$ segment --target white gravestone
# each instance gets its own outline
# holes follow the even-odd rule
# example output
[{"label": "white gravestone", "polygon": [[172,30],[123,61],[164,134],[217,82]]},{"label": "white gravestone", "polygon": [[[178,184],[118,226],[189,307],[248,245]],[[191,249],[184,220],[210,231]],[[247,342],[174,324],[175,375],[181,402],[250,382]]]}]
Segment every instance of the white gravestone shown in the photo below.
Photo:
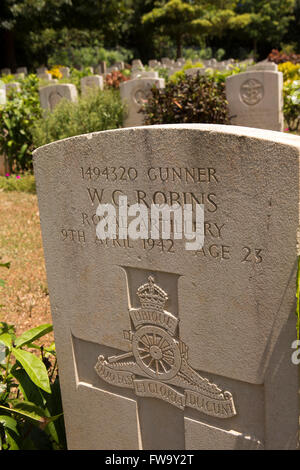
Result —
[{"label": "white gravestone", "polygon": [[93,75],[91,76],[87,76],[82,78],[81,81],[81,92],[83,96],[87,95],[89,92],[103,90],[103,77],[99,75]]},{"label": "white gravestone", "polygon": [[229,113],[232,124],[237,125],[271,130],[282,131],[284,123],[283,116],[283,76],[281,72],[263,71],[252,71],[233,75],[226,78],[226,97],[229,104]]},{"label": "white gravestone", "polygon": [[57,85],[52,85],[40,88],[39,92],[41,105],[43,109],[48,109],[52,111],[63,98],[73,102],[77,102],[78,96],[76,86],[72,84],[61,84]]},{"label": "white gravestone", "polygon": [[[61,386],[68,445],[70,449],[295,449],[299,442],[299,367],[292,363],[292,344],[296,338],[295,302],[297,263],[297,233],[299,225],[299,177],[300,137],[237,126],[195,125],[150,126],[101,132],[70,138],[44,146],[34,153],[34,165]],[[191,251],[185,249],[186,240],[174,238],[173,228],[168,239],[142,239],[120,238],[101,240],[96,237],[96,227],[100,219],[96,213],[99,203],[111,203],[119,215],[119,195],[127,196],[129,205],[140,203],[146,208],[152,204],[204,204],[204,247]]]},{"label": "white gravestone", "polygon": [[124,127],[138,126],[143,124],[143,115],[140,111],[143,105],[151,95],[151,89],[154,85],[158,88],[164,88],[165,82],[163,78],[158,79],[152,78],[138,78],[131,80],[127,81],[120,84],[120,92],[122,100],[127,106],[127,116],[124,123]]}]

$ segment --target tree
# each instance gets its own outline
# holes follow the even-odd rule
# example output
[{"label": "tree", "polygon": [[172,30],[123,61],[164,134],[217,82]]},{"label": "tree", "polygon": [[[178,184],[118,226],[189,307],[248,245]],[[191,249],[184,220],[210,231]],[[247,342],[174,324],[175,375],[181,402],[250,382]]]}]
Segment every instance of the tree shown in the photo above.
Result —
[{"label": "tree", "polygon": [[163,33],[170,37],[175,41],[177,48],[177,57],[180,57],[182,53],[182,45],[185,38],[193,36],[217,36],[221,37],[227,29],[239,29],[244,28],[249,22],[249,15],[244,13],[238,14],[234,11],[238,2],[237,0],[192,0],[188,1],[180,0],[170,0],[165,3],[155,8],[150,12],[143,16],[143,22],[152,24],[160,27]]},{"label": "tree", "polygon": [[270,44],[272,48],[279,47],[282,40],[288,29],[290,22],[294,18],[293,14],[295,6],[295,0],[271,0],[267,1],[263,0],[241,0],[238,5],[237,8],[239,12],[249,15],[249,21],[246,29],[246,33],[253,42],[253,49],[256,56],[258,45],[259,43],[266,42]]},{"label": "tree", "polygon": [[15,41],[17,35],[21,38],[20,43],[29,31],[36,29],[42,28],[44,24],[54,24],[59,21],[59,13],[62,6],[66,4],[70,4],[71,0],[1,0],[0,7],[0,42],[3,50],[1,56],[5,58],[3,65],[14,68],[16,65]]}]

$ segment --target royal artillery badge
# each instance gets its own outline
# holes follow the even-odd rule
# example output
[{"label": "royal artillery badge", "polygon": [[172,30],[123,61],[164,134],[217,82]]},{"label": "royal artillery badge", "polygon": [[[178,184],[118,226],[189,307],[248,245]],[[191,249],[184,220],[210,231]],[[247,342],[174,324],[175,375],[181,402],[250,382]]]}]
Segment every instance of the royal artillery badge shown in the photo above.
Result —
[{"label": "royal artillery badge", "polygon": [[220,418],[228,418],[236,415],[232,394],[227,391],[223,391],[207,379],[199,375],[188,363],[188,346],[177,337],[179,319],[164,309],[168,296],[166,292],[154,282],[154,278],[150,276],[147,283],[140,286],[136,292],[142,306],[137,309],[130,309],[129,313],[132,325],[132,330],[124,332],[124,337],[130,342],[131,352],[109,357],[99,356],[95,369],[98,375],[107,382],[116,386],[129,388],[134,390],[137,396],[159,398],[181,409],[191,407],[203,413]]}]

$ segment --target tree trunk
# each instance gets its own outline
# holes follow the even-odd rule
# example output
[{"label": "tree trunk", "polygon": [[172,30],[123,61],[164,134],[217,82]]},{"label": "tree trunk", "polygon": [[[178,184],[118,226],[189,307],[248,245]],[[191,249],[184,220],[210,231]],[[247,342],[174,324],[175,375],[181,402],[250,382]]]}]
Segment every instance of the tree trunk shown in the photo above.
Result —
[{"label": "tree trunk", "polygon": [[178,36],[176,40],[177,49],[176,54],[176,59],[180,59],[178,58],[182,57],[182,40],[181,36]]},{"label": "tree trunk", "polygon": [[15,45],[14,36],[14,32],[12,31],[5,30],[2,35],[3,39],[4,64],[3,65],[4,67],[8,67],[14,70],[16,67]]}]

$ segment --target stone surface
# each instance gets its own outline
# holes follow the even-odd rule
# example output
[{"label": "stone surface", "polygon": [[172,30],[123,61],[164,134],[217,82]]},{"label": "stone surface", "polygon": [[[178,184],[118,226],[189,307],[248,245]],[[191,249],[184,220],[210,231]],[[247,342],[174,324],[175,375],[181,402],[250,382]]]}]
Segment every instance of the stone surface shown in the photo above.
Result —
[{"label": "stone surface", "polygon": [[61,73],[63,78],[69,78],[70,76],[70,68],[68,67],[60,67],[59,69]]},{"label": "stone surface", "polygon": [[11,73],[11,69],[9,68],[4,68],[0,70],[0,74],[4,76],[5,75],[10,75]]},{"label": "stone surface", "polygon": [[124,122],[124,127],[138,126],[143,124],[143,115],[140,111],[143,105],[151,94],[151,89],[154,85],[158,88],[164,88],[165,84],[165,80],[161,78],[137,78],[132,80],[127,81],[120,84],[120,92],[122,100],[126,104],[127,108],[127,116]]},{"label": "stone surface", "polygon": [[204,66],[203,68],[198,67],[194,67],[194,68],[187,69],[184,71],[187,76],[193,76],[198,74],[203,75],[205,75],[205,70]]},{"label": "stone surface", "polygon": [[51,110],[52,111],[59,102],[64,98],[68,100],[73,102],[77,101],[78,96],[76,86],[72,84],[61,84],[57,85],[52,85],[40,88],[39,90],[40,100],[42,108]]},{"label": "stone surface", "polygon": [[229,115],[231,119],[231,124],[242,126],[253,127],[278,131],[282,131],[284,123],[283,114],[283,76],[281,72],[263,71],[248,71],[250,72],[240,73],[226,78],[226,95],[229,105]]},{"label": "stone surface", "polygon": [[28,73],[27,67],[18,67],[16,71],[18,75],[19,74],[23,73],[25,77]]},{"label": "stone surface", "polygon": [[158,72],[156,71],[136,71],[131,74],[131,79],[142,78],[159,78]]},{"label": "stone surface", "polygon": [[6,87],[4,83],[0,80],[0,105],[2,105],[6,104]]},{"label": "stone surface", "polygon": [[274,63],[267,61],[263,61],[249,67],[248,66],[247,71],[252,71],[252,70],[256,71],[260,70],[273,71],[277,72],[278,70],[278,65]]},{"label": "stone surface", "polygon": [[82,77],[81,82],[81,92],[83,96],[87,94],[92,90],[96,91],[103,90],[103,77],[99,75],[94,75],[90,76]]},{"label": "stone surface", "polygon": [[[297,262],[296,238],[299,225],[299,170],[300,138],[286,134],[239,127],[206,125],[172,125],[143,127],[101,132],[71,138],[42,147],[33,154],[51,305],[69,449],[292,449],[297,447],[299,368],[291,363],[291,345],[296,336],[295,293]],[[100,240],[96,238],[97,210],[99,202],[117,204],[119,194],[128,195],[128,203],[191,203],[196,200],[205,206],[205,242],[203,248],[195,252],[184,250],[184,240]]]}]

